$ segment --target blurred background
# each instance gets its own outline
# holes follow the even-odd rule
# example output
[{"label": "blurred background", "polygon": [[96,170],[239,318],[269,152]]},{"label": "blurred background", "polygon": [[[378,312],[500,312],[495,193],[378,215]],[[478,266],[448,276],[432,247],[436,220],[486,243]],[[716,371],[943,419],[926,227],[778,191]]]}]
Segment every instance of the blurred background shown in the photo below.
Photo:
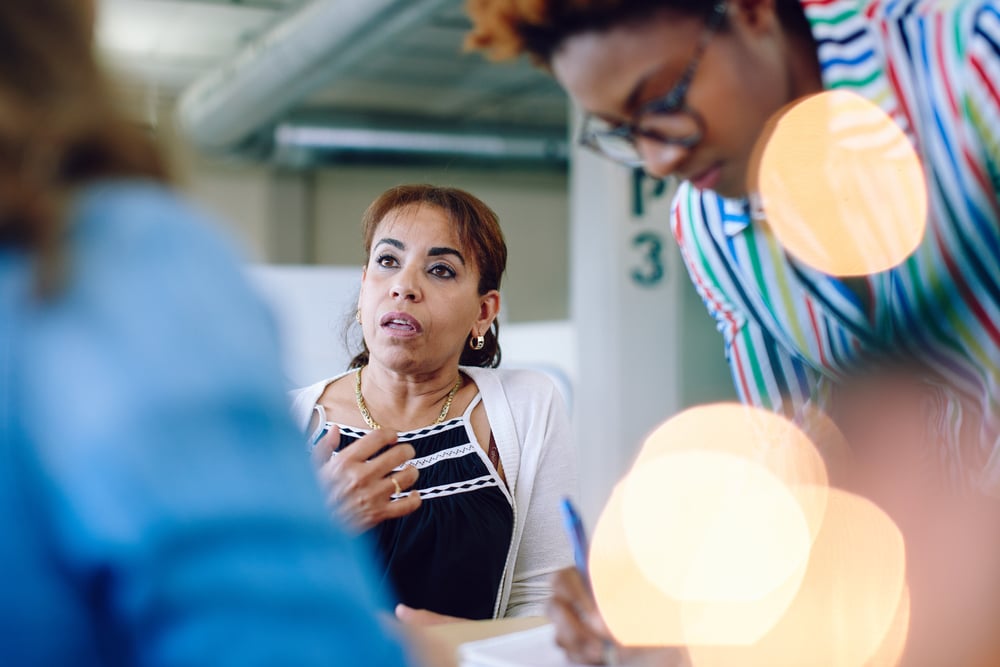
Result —
[{"label": "blurred background", "polygon": [[574,110],[554,81],[527,62],[496,64],[461,49],[469,25],[460,0],[99,0],[98,43],[133,115],[167,146],[186,192],[221,221],[244,245],[254,279],[274,307],[284,334],[288,385],[304,385],[343,370],[347,359],[342,332],[353,312],[361,266],[360,215],[377,194],[398,183],[427,182],[469,189],[498,212],[508,243],[510,260],[504,282],[501,338],[506,366],[535,366],[556,378],[572,407],[577,431],[584,515],[591,522],[648,431],[666,418],[692,404],[734,399],[721,340],[685,272],[668,227],[671,187],[590,156],[573,145]]}]

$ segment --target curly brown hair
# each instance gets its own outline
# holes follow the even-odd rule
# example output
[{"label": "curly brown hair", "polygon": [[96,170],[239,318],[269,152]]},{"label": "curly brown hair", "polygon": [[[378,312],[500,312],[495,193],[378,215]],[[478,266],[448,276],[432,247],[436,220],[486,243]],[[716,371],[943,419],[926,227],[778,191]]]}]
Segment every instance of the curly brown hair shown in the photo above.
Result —
[{"label": "curly brown hair", "polygon": [[584,32],[601,31],[614,26],[642,21],[659,12],[668,11],[693,15],[708,15],[714,3],[710,0],[467,0],[466,8],[474,27],[465,40],[466,49],[484,50],[492,60],[505,60],[525,53],[537,64],[547,67],[556,51],[567,38]]},{"label": "curly brown hair", "polygon": [[[466,0],[466,10],[474,26],[466,38],[465,45],[468,50],[483,50],[493,60],[503,60],[526,54],[538,65],[548,68],[554,55],[567,38],[583,33],[604,31],[612,27],[640,23],[663,11],[684,16],[708,17],[717,0]],[[782,25],[794,34],[809,35],[809,29],[799,0],[775,0],[775,7]],[[724,22],[721,31],[727,29]]]}]

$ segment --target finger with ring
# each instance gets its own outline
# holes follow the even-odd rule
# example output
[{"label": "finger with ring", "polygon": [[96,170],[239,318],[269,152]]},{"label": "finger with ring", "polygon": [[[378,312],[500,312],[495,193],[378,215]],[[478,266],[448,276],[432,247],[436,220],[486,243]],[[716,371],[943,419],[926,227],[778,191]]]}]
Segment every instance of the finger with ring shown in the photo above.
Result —
[{"label": "finger with ring", "polygon": [[391,480],[395,488],[395,495],[399,495],[403,492],[396,477],[394,475],[390,477],[390,481]]}]

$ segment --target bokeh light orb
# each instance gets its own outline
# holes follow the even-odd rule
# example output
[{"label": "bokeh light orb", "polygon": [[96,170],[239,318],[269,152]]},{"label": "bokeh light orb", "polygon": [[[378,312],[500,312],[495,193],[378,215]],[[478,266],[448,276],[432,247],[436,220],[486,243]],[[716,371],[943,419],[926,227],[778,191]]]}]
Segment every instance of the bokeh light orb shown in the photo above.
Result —
[{"label": "bokeh light orb", "polygon": [[[805,665],[824,667],[888,667],[897,663],[907,638],[909,614],[905,551],[899,527],[871,501],[829,486],[823,460],[807,436],[786,418],[739,404],[717,404],[690,409],[666,422],[648,437],[632,469],[616,487],[598,521],[589,556],[593,588],[598,607],[613,635],[626,646],[686,645],[694,667]],[[817,413],[807,419],[809,431],[834,441],[838,457],[843,444],[834,426]]]},{"label": "bokeh light orb", "polygon": [[925,234],[927,219],[927,189],[920,159],[908,138],[888,114],[859,95],[846,91],[833,90],[806,97],[779,112],[755,149],[748,187],[781,245],[799,261],[830,275],[859,277],[896,267],[916,249]]}]

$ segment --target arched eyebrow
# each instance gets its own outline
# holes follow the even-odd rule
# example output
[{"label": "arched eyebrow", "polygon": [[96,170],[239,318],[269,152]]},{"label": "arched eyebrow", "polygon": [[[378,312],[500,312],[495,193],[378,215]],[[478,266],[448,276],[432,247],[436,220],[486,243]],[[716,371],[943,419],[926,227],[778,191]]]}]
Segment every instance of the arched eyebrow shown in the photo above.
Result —
[{"label": "arched eyebrow", "polygon": [[381,238],[375,245],[376,248],[383,244],[387,244],[392,246],[400,250],[405,250],[405,244],[398,240],[393,238]]},{"label": "arched eyebrow", "polygon": [[463,255],[456,249],[448,247],[431,247],[428,252],[428,256],[433,256],[454,255],[464,267],[465,261]]},{"label": "arched eyebrow", "polygon": [[[454,255],[463,266],[466,264],[464,257],[459,250],[449,247],[431,247],[428,251],[428,256],[433,257],[448,255]],[[376,248],[382,244],[386,244],[394,247],[402,251],[406,251],[406,247],[404,243],[394,238],[387,237],[379,240],[375,245]]]}]

